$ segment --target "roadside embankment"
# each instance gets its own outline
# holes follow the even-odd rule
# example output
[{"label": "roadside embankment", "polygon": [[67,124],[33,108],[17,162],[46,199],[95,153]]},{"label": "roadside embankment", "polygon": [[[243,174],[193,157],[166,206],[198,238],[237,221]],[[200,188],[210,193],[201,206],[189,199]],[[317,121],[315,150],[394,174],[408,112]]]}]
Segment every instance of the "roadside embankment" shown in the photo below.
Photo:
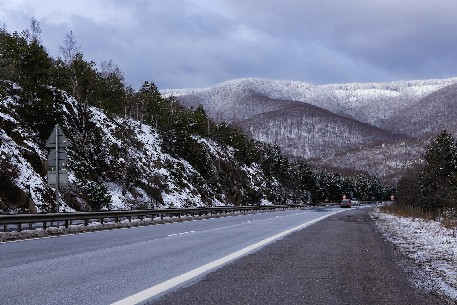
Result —
[{"label": "roadside embankment", "polygon": [[376,222],[378,228],[385,238],[394,244],[401,252],[414,261],[417,268],[417,273],[413,281],[419,287],[426,289],[431,293],[443,294],[457,302],[457,228],[447,228],[441,223],[437,221],[410,217],[404,217],[391,214],[376,209],[371,215]]}]

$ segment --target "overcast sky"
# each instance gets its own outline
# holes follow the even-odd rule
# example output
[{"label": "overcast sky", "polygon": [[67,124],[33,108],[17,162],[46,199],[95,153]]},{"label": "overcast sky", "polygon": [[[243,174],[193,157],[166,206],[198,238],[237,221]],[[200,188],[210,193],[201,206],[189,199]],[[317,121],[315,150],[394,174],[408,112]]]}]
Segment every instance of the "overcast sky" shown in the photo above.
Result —
[{"label": "overcast sky", "polygon": [[124,72],[128,83],[136,87],[145,80],[155,81],[160,88],[205,87],[225,80],[244,77],[299,80],[315,83],[366,81],[387,81],[407,79],[443,78],[457,75],[457,0],[422,1],[418,0],[241,0],[87,0],[68,1],[48,0],[0,0],[0,23],[5,23],[9,31],[27,28],[33,16],[39,20],[43,31],[42,39],[50,54],[57,56],[66,31],[73,31],[86,57],[97,62],[112,59]]}]

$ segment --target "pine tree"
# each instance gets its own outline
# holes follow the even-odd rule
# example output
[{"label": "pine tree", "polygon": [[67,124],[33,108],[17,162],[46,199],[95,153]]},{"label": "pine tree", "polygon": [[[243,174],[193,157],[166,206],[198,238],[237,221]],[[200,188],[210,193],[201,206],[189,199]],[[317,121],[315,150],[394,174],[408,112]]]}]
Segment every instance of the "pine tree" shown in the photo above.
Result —
[{"label": "pine tree", "polygon": [[455,205],[457,198],[457,151],[456,142],[453,136],[444,130],[435,138],[431,142],[426,148],[423,158],[425,162],[423,169],[420,175],[420,184],[422,196],[422,205],[427,208],[432,209]]}]

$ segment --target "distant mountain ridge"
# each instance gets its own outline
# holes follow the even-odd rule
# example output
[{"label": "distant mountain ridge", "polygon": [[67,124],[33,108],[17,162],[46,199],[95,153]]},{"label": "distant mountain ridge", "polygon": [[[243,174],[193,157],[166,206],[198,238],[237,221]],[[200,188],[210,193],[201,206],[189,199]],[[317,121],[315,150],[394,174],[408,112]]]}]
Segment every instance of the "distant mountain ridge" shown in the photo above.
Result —
[{"label": "distant mountain ridge", "polygon": [[457,134],[457,83],[435,91],[423,98],[413,105],[401,112],[391,117],[386,123],[386,127],[388,126],[392,129],[417,137],[431,136],[438,133],[442,130],[445,129],[454,134]]},{"label": "distant mountain ridge", "polygon": [[[196,107],[201,104],[212,118],[221,121],[229,121],[237,124],[256,139],[281,146],[287,153],[305,158],[320,159],[330,166],[349,165],[341,159],[352,160],[351,154],[363,159],[364,146],[372,154],[389,154],[382,160],[389,160],[390,170],[381,169],[385,162],[370,162],[376,165],[368,170],[395,177],[396,164],[408,164],[408,160],[395,160],[412,156],[417,156],[420,152],[408,154],[391,153],[393,148],[406,146],[417,138],[426,138],[444,128],[457,133],[457,77],[445,79],[399,81],[379,83],[355,83],[314,85],[306,82],[247,78],[228,81],[206,88],[161,90],[161,93],[167,96],[173,95],[186,107]],[[372,149],[373,145],[387,144],[377,149]],[[412,149],[417,151],[419,146],[414,144]]]},{"label": "distant mountain ridge", "polygon": [[[325,109],[338,114],[350,116],[362,122],[369,123],[381,128],[385,127],[383,122],[405,108],[431,93],[447,86],[457,83],[457,78],[423,80],[401,81],[381,83],[357,83],[314,85],[306,82],[294,81],[272,80],[253,78],[243,78],[224,82],[208,88],[184,89],[168,89],[160,91],[166,96],[173,95],[179,98],[186,96],[198,97],[202,105],[211,113],[221,112],[228,109],[227,104],[232,104],[240,101],[243,97],[243,92],[253,92],[273,99],[305,102]],[[236,115],[234,119],[239,119]]]}]

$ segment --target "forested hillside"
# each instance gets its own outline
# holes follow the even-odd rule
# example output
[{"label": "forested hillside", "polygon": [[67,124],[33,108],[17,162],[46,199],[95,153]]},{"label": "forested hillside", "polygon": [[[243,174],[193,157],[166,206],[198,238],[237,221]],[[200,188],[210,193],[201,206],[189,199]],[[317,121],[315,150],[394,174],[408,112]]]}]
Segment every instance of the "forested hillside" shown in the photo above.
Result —
[{"label": "forested hillside", "polygon": [[[183,108],[175,98],[162,96],[153,82],[146,82],[137,90],[125,85],[121,70],[110,61],[99,64],[86,60],[71,32],[64,38],[61,57],[51,58],[39,39],[39,24],[35,23],[31,30],[18,33],[0,31],[0,211],[42,211],[120,209],[180,206],[244,205],[267,204],[301,204],[326,200],[338,200],[344,192],[364,199],[386,197],[391,190],[374,177],[359,172],[344,176],[334,172],[311,167],[302,159],[288,159],[278,147],[254,140],[229,123],[209,119],[203,107]],[[63,189],[58,203],[54,189],[47,185],[47,152],[45,143],[55,124],[59,124],[68,139],[66,169],[70,184]]]},{"label": "forested hillside", "polygon": [[286,153],[306,158],[326,158],[351,149],[364,147],[369,144],[391,142],[400,139],[401,137],[368,124],[335,114],[327,110],[301,102],[276,101],[276,104],[285,105],[281,109],[258,114],[248,119],[236,123],[256,139],[267,143],[279,145]]},{"label": "forested hillside", "polygon": [[407,81],[400,81],[388,83],[360,83],[317,85],[296,81],[283,81],[248,78],[224,82],[208,88],[186,89],[171,89],[161,91],[168,96],[174,96],[186,106],[196,107],[201,104],[212,119],[233,121],[257,140],[279,145],[283,151],[298,157],[309,159],[317,166],[341,167],[367,171],[390,181],[395,181],[400,177],[403,170],[411,164],[422,151],[421,145],[417,144],[428,140],[443,129],[453,132],[457,130],[455,110],[456,88],[457,78]]},{"label": "forested hillside", "polygon": [[335,154],[329,157],[317,158],[311,159],[308,161],[316,166],[338,167],[344,169],[353,169],[367,172],[371,175],[377,176],[389,181],[397,181],[406,170],[415,165],[423,152],[423,140],[411,139],[408,140],[379,143],[350,149],[344,152]]},{"label": "forested hillside", "polygon": [[436,135],[445,129],[454,134],[457,134],[457,84],[447,86],[428,95],[421,99],[410,107],[396,114],[386,122],[386,128],[397,131],[417,137],[428,137]]}]

